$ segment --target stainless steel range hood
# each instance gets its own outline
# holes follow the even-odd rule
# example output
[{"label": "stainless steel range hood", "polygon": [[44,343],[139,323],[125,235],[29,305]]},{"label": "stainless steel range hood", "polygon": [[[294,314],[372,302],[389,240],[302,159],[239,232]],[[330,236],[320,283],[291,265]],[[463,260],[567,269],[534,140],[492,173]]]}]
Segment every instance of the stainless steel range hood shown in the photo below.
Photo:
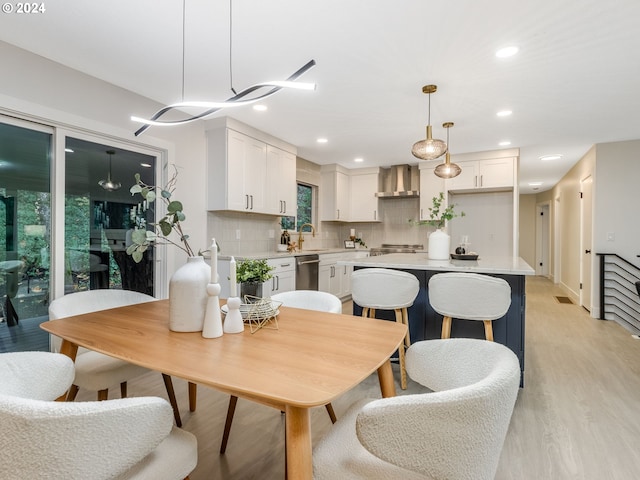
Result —
[{"label": "stainless steel range hood", "polygon": [[409,165],[404,164],[392,166],[388,168],[381,168],[381,174],[380,184],[383,190],[375,195],[380,198],[419,197],[419,172],[417,167],[412,167]]}]

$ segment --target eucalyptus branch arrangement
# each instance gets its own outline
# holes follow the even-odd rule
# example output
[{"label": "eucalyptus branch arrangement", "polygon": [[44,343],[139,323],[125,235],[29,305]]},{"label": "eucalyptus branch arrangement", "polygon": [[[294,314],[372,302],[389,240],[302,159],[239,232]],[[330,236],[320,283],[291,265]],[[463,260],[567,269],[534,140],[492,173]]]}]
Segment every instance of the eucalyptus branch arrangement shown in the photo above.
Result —
[{"label": "eucalyptus branch arrangement", "polygon": [[417,225],[428,225],[439,229],[444,227],[447,221],[449,221],[456,217],[465,217],[465,212],[456,213],[454,210],[456,206],[455,204],[451,204],[442,210],[444,201],[444,193],[440,191],[439,196],[432,198],[433,206],[428,208],[429,212],[429,220],[424,220],[416,221],[410,220],[410,223]]},{"label": "eucalyptus branch arrangement", "polygon": [[[174,165],[174,173],[163,188],[156,186],[148,185],[141,180],[140,174],[136,173],[135,178],[136,182],[130,189],[132,196],[140,194],[144,200],[143,205],[149,208],[158,197],[157,191],[159,191],[159,198],[166,204],[167,214],[154,225],[154,230],[148,230],[137,225],[132,234],[132,242],[125,252],[131,256],[137,264],[142,260],[144,252],[155,244],[163,244],[159,241],[160,235],[164,238],[165,244],[172,244],[184,251],[188,256],[196,256],[188,241],[189,237],[183,233],[181,222],[186,219],[183,209],[183,204],[179,201],[171,199],[175,190],[178,173]],[[170,236],[173,231],[179,239],[173,240]]]}]

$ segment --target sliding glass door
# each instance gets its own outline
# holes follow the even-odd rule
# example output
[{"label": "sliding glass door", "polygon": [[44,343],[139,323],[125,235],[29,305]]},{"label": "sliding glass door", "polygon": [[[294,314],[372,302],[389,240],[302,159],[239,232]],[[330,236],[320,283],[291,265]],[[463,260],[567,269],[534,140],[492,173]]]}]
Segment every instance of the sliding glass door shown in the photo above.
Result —
[{"label": "sliding glass door", "polygon": [[49,350],[49,336],[39,327],[40,323],[48,320],[49,301],[59,295],[93,289],[119,289],[134,290],[152,295],[156,294],[155,275],[157,250],[149,249],[140,263],[135,263],[126,252],[134,225],[151,228],[155,219],[153,207],[143,205],[140,195],[133,197],[129,191],[138,173],[146,184],[155,185],[158,152],[114,142],[102,142],[100,137],[83,135],[71,136],[69,132],[0,115],[0,351]]},{"label": "sliding glass door", "polygon": [[48,335],[38,327],[41,322],[47,320],[50,288],[51,224],[51,166],[53,129],[0,116],[0,352],[28,350],[46,350],[48,346]]},{"label": "sliding glass door", "polygon": [[66,137],[65,145],[65,293],[94,289],[119,289],[132,290],[154,295],[154,249],[149,249],[140,263],[135,263],[126,252],[132,229],[136,226],[150,225],[154,220],[152,208],[147,208],[139,195],[132,196],[128,189],[135,183],[135,174],[139,174],[145,183],[153,185],[156,157],[106,144],[96,143],[76,138]]}]

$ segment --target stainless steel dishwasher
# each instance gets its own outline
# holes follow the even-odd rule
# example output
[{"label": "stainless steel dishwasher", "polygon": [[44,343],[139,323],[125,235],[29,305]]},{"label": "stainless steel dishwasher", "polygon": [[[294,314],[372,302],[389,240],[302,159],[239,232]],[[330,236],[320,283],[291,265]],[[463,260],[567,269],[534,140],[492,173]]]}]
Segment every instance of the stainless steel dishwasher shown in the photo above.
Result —
[{"label": "stainless steel dishwasher", "polygon": [[296,256],[296,267],[295,278],[296,290],[318,290],[319,254],[310,254],[308,255],[304,255]]}]

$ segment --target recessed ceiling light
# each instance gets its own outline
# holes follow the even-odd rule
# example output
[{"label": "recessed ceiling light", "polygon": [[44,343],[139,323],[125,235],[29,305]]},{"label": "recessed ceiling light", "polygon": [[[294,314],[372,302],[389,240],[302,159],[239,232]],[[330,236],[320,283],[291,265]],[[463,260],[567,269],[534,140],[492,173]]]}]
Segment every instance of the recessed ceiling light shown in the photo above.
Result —
[{"label": "recessed ceiling light", "polygon": [[549,161],[558,160],[562,158],[562,155],[560,154],[552,154],[548,155],[544,155],[539,157],[539,160],[544,161]]},{"label": "recessed ceiling light", "polygon": [[327,143],[328,141],[328,139],[326,138],[319,138],[315,141],[317,141],[317,143]]},{"label": "recessed ceiling light", "polygon": [[496,51],[495,55],[499,58],[505,58],[510,57],[516,54],[519,50],[517,46],[507,46]]},{"label": "recessed ceiling light", "polygon": [[70,153],[74,153],[74,150],[70,148],[65,148],[65,152]]},{"label": "recessed ceiling light", "polygon": [[144,163],[139,164],[143,167],[147,168],[151,168],[152,166],[151,164],[145,163]]},{"label": "recessed ceiling light", "polygon": [[355,157],[354,162],[360,163],[364,161],[364,159],[359,157],[357,158],[356,159]]},{"label": "recessed ceiling light", "polygon": [[502,146],[506,146],[511,145],[511,141],[502,141],[497,145]]},{"label": "recessed ceiling light", "polygon": [[497,116],[502,117],[509,116],[513,113],[512,112],[511,110],[502,110],[497,112]]},{"label": "recessed ceiling light", "polygon": [[258,104],[253,106],[253,109],[257,111],[265,111],[269,108],[265,105],[261,104]]}]

